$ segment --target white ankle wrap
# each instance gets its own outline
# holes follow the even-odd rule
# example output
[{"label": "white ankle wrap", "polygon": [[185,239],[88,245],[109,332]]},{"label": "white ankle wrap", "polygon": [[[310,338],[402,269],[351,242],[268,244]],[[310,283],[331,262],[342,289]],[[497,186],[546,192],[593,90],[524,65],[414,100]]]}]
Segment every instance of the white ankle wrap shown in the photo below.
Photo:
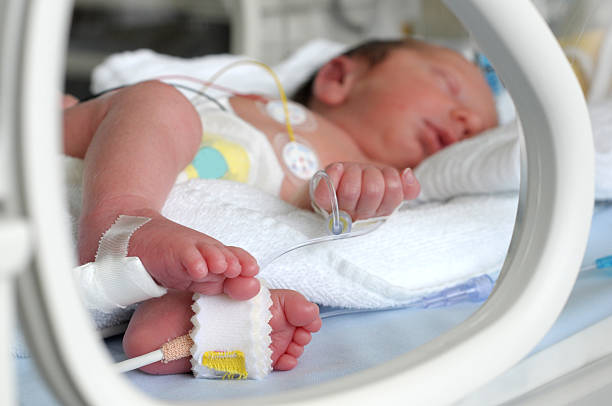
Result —
[{"label": "white ankle wrap", "polygon": [[263,284],[258,295],[248,301],[236,301],[224,295],[212,296],[194,295],[194,303],[192,307],[195,313],[191,320],[194,327],[190,333],[194,343],[191,349],[191,357],[192,370],[196,378],[248,379],[262,379],[272,371],[270,326],[269,322],[272,317],[270,310],[272,303],[269,290]]},{"label": "white ankle wrap", "polygon": [[128,244],[132,234],[151,219],[146,217],[139,217],[120,215],[115,222],[101,237],[94,262],[88,263],[73,269],[73,274],[81,291],[83,300],[88,308],[110,313],[116,310],[147,299],[164,295],[168,290],[156,284],[146,270],[138,257],[127,257]]}]

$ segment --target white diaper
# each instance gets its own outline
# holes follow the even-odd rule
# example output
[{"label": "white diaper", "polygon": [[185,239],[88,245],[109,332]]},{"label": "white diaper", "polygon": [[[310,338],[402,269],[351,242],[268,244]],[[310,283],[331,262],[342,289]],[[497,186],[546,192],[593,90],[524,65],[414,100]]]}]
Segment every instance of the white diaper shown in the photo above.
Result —
[{"label": "white diaper", "polygon": [[192,163],[177,177],[177,183],[196,178],[232,180],[251,185],[275,196],[279,196],[284,174],[283,170],[270,143],[264,134],[231,111],[231,107],[226,98],[220,101],[227,111],[222,110],[214,104],[204,102],[199,104],[195,104],[201,119],[203,131],[203,135],[200,147]]}]

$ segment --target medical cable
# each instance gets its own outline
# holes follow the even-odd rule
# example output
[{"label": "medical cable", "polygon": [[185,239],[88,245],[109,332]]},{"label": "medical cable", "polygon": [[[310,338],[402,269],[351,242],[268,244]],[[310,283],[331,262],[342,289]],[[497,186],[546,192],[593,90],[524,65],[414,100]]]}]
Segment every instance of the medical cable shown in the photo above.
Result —
[{"label": "medical cable", "polygon": [[227,111],[227,109],[217,100],[213,97],[206,93],[200,90],[195,89],[185,85],[176,83],[168,82],[164,82],[176,88],[185,90],[190,91],[200,96],[204,97],[213,103],[223,111]]},{"label": "medical cable", "polygon": [[[311,245],[332,241],[362,236],[372,232],[382,225],[395,211],[390,215],[352,222],[351,217],[346,213],[339,209],[336,192],[332,181],[327,173],[320,169],[312,178],[309,186],[309,190],[311,201],[313,208],[316,212],[329,218],[328,225],[328,231],[333,234],[307,240],[296,244],[287,248],[282,249],[270,255],[259,263],[262,270],[284,255],[297,249]],[[325,181],[329,193],[332,212],[331,215],[326,212],[317,205],[314,199],[314,191],[321,179]],[[357,230],[353,229],[353,225],[361,226]]]},{"label": "medical cable", "polygon": [[[224,86],[194,77],[188,75],[172,74],[156,76],[154,79],[163,81],[165,82],[169,80],[179,80],[192,82],[204,87],[212,88],[219,91],[224,92],[230,95],[248,99],[261,101],[264,102],[270,102],[269,98],[265,96],[256,94],[250,94],[242,93],[228,87]],[[201,91],[190,88],[188,89],[197,93]]]},{"label": "medical cable", "polygon": [[[490,276],[485,274],[470,279],[463,283],[444,289],[439,292],[429,295],[424,296],[416,301],[408,305],[408,307],[429,308],[445,307],[464,302],[479,302],[485,300],[490,294],[494,285],[494,281]],[[585,272],[612,268],[612,255],[596,259],[593,264],[585,265],[580,268],[580,272]]]},{"label": "medical cable", "polygon": [[309,183],[309,194],[312,206],[315,212],[327,216],[327,214],[316,202],[314,194],[317,186],[322,178],[325,182],[329,193],[332,213],[331,216],[331,231],[333,235],[341,234],[343,230],[343,227],[340,222],[340,212],[335,189],[328,174],[324,170],[319,170],[314,175]]},{"label": "medical cable", "polygon": [[[490,276],[485,274],[470,279],[463,283],[444,289],[439,292],[429,295],[424,296],[416,301],[408,305],[409,307],[430,308],[444,307],[466,302],[480,302],[486,299],[492,291],[495,282]],[[596,259],[593,264],[585,265],[580,268],[580,272],[585,272],[612,268],[612,255]]]},{"label": "medical cable", "polygon": [[[199,96],[204,97],[213,103],[222,110],[225,111],[227,110],[220,102],[213,97],[206,93],[200,90],[181,84],[166,82],[161,79],[152,79],[154,80],[158,80],[168,84],[168,85],[193,92]],[[128,87],[142,82],[138,82],[130,85],[123,85],[107,89],[104,90],[82,99],[80,102],[85,102],[93,99],[108,93]]]},{"label": "medical cable", "polygon": [[161,348],[145,354],[116,363],[115,366],[120,373],[122,373],[137,369],[151,364],[157,362],[167,363],[171,361],[177,360],[191,356],[190,350],[194,343],[189,334],[185,334],[166,342]]},{"label": "medical cable", "polygon": [[582,266],[580,269],[580,272],[587,272],[609,268],[612,268],[612,255],[611,255],[603,257],[599,258],[598,258],[591,264]]},{"label": "medical cable", "polygon": [[429,309],[446,307],[463,303],[478,303],[487,299],[492,291],[495,283],[491,276],[486,274],[471,278],[464,282],[418,298],[413,301],[403,305],[373,309],[359,309],[331,308],[330,310],[322,309],[320,316],[323,319],[348,314],[395,310],[410,308],[415,309]]},{"label": "medical cable", "polygon": [[278,91],[282,103],[283,111],[285,118],[285,123],[290,141],[295,142],[296,141],[293,129],[290,120],[288,101],[286,94],[280,80],[274,71],[267,65],[261,62],[254,60],[239,60],[227,65],[215,73],[207,82],[202,89],[204,92],[223,74],[234,67],[247,64],[255,65],[265,70],[273,79]]}]

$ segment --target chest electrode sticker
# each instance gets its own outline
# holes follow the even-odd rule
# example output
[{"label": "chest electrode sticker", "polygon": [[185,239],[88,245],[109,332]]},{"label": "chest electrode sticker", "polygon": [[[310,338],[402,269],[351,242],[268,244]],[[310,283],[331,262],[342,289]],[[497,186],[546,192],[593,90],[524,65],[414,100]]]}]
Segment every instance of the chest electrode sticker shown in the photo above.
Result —
[{"label": "chest electrode sticker", "polygon": [[[289,115],[289,120],[292,125],[300,125],[305,123],[307,119],[307,114],[305,109],[298,104],[289,102],[287,106]],[[281,124],[285,124],[285,114],[283,104],[280,100],[272,100],[267,103],[265,108],[268,115]]]},{"label": "chest electrode sticker", "polygon": [[291,173],[297,177],[304,180],[308,180],[315,174],[318,169],[319,165],[318,159],[314,151],[305,145],[294,141],[290,141],[284,146],[282,151],[282,155],[284,163]]}]

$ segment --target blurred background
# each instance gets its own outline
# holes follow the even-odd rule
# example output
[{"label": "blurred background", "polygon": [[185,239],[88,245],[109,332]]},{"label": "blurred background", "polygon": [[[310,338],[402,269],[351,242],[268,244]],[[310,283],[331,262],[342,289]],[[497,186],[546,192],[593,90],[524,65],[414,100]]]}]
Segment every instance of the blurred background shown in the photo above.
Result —
[{"label": "blurred background", "polygon": [[[415,35],[452,46],[467,40],[467,33],[440,0],[75,0],[70,35],[65,84],[66,91],[84,99],[90,94],[90,77],[92,69],[111,54],[123,51],[147,48],[160,53],[187,58],[212,54],[229,53],[244,54],[272,65],[286,57],[301,45],[314,38],[325,38],[349,44],[370,37],[392,37]],[[598,20],[600,15],[608,15],[612,7],[612,0],[532,0],[549,22],[558,37],[577,38],[607,22]]]}]

